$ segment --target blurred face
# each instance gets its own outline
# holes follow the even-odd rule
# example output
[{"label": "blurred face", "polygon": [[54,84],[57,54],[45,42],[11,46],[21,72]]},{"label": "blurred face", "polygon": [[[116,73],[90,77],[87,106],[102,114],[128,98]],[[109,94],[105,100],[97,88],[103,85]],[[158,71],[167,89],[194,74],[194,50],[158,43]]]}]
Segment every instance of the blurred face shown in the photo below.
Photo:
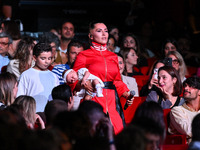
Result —
[{"label": "blurred face", "polygon": [[35,55],[33,56],[35,63],[35,64],[34,68],[41,71],[46,71],[50,64],[51,64],[52,56],[52,52],[42,52],[37,58]]},{"label": "blurred face", "polygon": [[132,49],[131,49],[127,56],[126,63],[128,63],[133,65],[137,65],[137,61],[138,57],[134,50]]},{"label": "blurred face", "polygon": [[0,38],[0,53],[3,57],[4,56],[8,53],[9,49],[9,43],[8,45],[9,39],[6,37],[2,38]]},{"label": "blurred face", "polygon": [[110,38],[108,41],[107,48],[108,50],[114,52],[114,51],[115,45],[114,47],[115,43],[115,42],[113,38]]},{"label": "blurred face", "polygon": [[179,69],[179,64],[180,66],[179,61],[180,60],[176,59],[178,58],[173,55],[169,55],[169,58],[172,58],[172,65],[178,72]]},{"label": "blurred face", "polygon": [[100,44],[106,44],[108,40],[108,30],[105,24],[101,23],[97,23],[96,25],[95,23],[95,28],[91,30],[90,29],[90,33],[89,36],[91,40]]},{"label": "blurred face", "polygon": [[52,57],[54,57],[56,53],[56,46],[55,42],[52,42],[50,45],[52,49]]},{"label": "blurred face", "polygon": [[188,101],[189,100],[194,100],[198,99],[198,96],[200,96],[200,90],[197,89],[192,87],[187,84],[185,84],[184,87],[184,92],[183,94],[184,98]]},{"label": "blurred face", "polygon": [[110,32],[110,34],[113,35],[117,42],[119,39],[119,30],[116,28],[112,29]]},{"label": "blurred face", "polygon": [[66,24],[63,24],[62,28],[61,33],[62,38],[69,39],[73,39],[74,35],[75,35],[74,31],[74,27],[72,23],[68,22],[64,23]]},{"label": "blurred face", "polygon": [[75,61],[78,54],[80,52],[84,50],[83,47],[79,47],[71,46],[69,53],[69,61],[72,63]]},{"label": "blurred face", "polygon": [[120,73],[121,75],[123,73],[125,65],[124,64],[123,58],[119,56],[118,55],[118,60]]},{"label": "blurred face", "polygon": [[74,83],[78,80],[78,76],[76,72],[73,70],[69,72],[66,77],[66,81],[69,83]]},{"label": "blurred face", "polygon": [[159,149],[160,137],[157,135],[149,133],[146,134],[147,141],[148,139],[147,146],[146,150],[158,150]]},{"label": "blurred face", "polygon": [[160,87],[166,91],[170,93],[173,93],[174,84],[175,84],[177,80],[175,79],[177,78],[172,78],[170,74],[164,70],[160,70],[162,71],[159,71],[158,76],[158,82]]},{"label": "blurred face", "polygon": [[127,36],[124,41],[123,46],[126,48],[132,48],[137,49],[136,43],[135,39],[130,36]]},{"label": "blurred face", "polygon": [[165,52],[165,57],[167,55],[169,51],[176,51],[176,47],[171,43],[167,43],[165,46],[164,50]]}]

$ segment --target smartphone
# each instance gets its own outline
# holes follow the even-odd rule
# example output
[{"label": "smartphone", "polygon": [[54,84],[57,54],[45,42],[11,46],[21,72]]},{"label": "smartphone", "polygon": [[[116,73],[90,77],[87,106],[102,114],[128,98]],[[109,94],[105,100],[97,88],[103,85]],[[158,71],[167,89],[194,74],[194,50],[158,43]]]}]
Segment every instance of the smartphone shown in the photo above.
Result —
[{"label": "smartphone", "polygon": [[164,58],[164,64],[167,66],[172,66],[172,58]]},{"label": "smartphone", "polygon": [[154,69],[154,75],[155,73],[154,78],[157,79],[158,79],[158,69]]}]

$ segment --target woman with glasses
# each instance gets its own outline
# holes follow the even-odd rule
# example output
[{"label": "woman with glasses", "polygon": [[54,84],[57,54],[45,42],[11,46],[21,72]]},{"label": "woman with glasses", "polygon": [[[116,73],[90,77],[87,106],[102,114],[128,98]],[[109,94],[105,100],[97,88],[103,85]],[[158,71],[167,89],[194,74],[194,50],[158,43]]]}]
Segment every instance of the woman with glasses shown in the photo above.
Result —
[{"label": "woman with glasses", "polygon": [[185,76],[187,72],[187,69],[183,58],[179,52],[177,51],[169,51],[166,57],[169,58],[173,59],[172,60],[172,65],[178,72],[182,82],[186,79]]}]

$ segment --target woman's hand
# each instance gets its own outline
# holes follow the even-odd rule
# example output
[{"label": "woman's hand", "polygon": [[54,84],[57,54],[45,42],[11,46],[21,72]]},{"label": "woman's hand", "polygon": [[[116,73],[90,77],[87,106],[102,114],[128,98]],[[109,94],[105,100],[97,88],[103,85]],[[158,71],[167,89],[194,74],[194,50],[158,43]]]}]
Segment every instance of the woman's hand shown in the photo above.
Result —
[{"label": "woman's hand", "polygon": [[86,81],[85,85],[84,83],[83,86],[87,92],[89,92],[91,95],[94,90],[92,86],[92,83],[90,81]]},{"label": "woman's hand", "polygon": [[131,99],[129,99],[130,97],[130,93],[126,91],[126,92],[123,93],[123,97],[124,97],[128,100],[126,102],[128,106],[131,106],[133,103],[134,97],[133,95]]},{"label": "woman's hand", "polygon": [[34,122],[38,125],[39,129],[45,129],[45,124],[41,117],[37,114],[35,114],[36,118],[36,122]]},{"label": "woman's hand", "polygon": [[148,89],[151,89],[153,86],[154,85],[158,87],[158,81],[155,77],[156,73],[155,72],[152,76],[152,77],[149,84]]},{"label": "woman's hand", "polygon": [[161,90],[165,100],[168,99],[169,100],[173,97],[172,94],[171,94],[165,90],[165,88],[159,86],[160,90]]}]

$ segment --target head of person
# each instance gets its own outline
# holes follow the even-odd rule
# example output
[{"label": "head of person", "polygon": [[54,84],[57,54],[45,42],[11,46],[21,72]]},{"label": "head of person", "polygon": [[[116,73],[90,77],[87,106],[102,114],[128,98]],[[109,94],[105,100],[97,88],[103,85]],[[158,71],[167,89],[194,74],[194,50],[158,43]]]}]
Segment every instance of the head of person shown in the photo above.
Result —
[{"label": "head of person", "polygon": [[78,80],[78,76],[77,72],[72,69],[67,69],[69,70],[65,70],[63,73],[63,78],[66,83],[74,83]]},{"label": "head of person", "polygon": [[68,45],[68,49],[67,47],[68,51],[68,65],[72,68],[74,61],[75,63],[76,58],[79,53],[80,52],[84,50],[84,46],[83,45],[80,41],[76,40],[71,40],[71,41]]},{"label": "head of person", "polygon": [[6,20],[2,22],[1,27],[3,32],[5,32],[11,36],[13,40],[17,40],[21,38],[20,28],[18,23],[16,21],[10,20]]},{"label": "head of person", "polygon": [[92,101],[88,100],[88,101],[84,101],[81,103],[80,104],[78,110],[79,111],[89,117],[89,119],[92,125],[91,131],[91,135],[94,135],[95,134],[97,125],[101,122],[99,121],[105,117],[105,115],[103,111],[103,107],[99,104],[91,100]]},{"label": "head of person", "polygon": [[172,66],[178,71],[181,78],[182,81],[185,76],[186,72],[186,67],[183,57],[181,55],[178,51],[169,51],[166,57],[169,58],[173,59],[172,60]]},{"label": "head of person", "polygon": [[31,60],[32,62],[33,56],[33,48],[35,45],[35,38],[29,36],[26,36],[22,37],[22,38],[18,44],[16,51],[16,55],[15,53],[14,59],[18,59],[19,61],[19,72],[21,73],[31,67],[30,64]]},{"label": "head of person", "polygon": [[25,120],[27,125],[31,127],[32,126],[33,128],[36,120],[36,115],[35,117],[36,111],[36,102],[34,98],[30,96],[24,95],[20,95],[22,96],[19,96],[15,99],[14,104],[17,104],[22,106],[23,114],[23,116]]},{"label": "head of person", "polygon": [[124,74],[126,74],[126,70],[123,57],[120,53],[117,53],[118,58],[119,70],[121,75]]},{"label": "head of person", "polygon": [[36,69],[40,70],[42,71],[47,70],[47,69],[51,63],[52,57],[52,50],[51,46],[47,43],[40,43],[40,42],[36,44],[33,49],[33,60],[35,61],[35,65]]},{"label": "head of person", "polygon": [[58,35],[57,37],[54,33],[50,32],[46,32],[39,37],[39,41],[42,43],[49,43],[52,49],[52,56],[53,58],[56,54],[56,51],[60,45],[60,41],[58,37]]},{"label": "head of person", "polygon": [[46,122],[47,126],[51,125],[56,115],[61,112],[65,111],[69,111],[68,108],[68,106],[66,102],[60,99],[52,99],[54,100],[50,101],[46,104],[44,112],[46,117]]},{"label": "head of person", "polygon": [[53,88],[52,92],[51,92],[53,100],[56,99],[62,100],[66,102],[68,110],[71,110],[72,106],[73,108],[74,101],[73,96],[71,91],[71,87],[70,89],[69,85],[65,84],[60,84],[62,85],[59,85]]},{"label": "head of person", "polygon": [[174,96],[179,96],[181,94],[182,90],[182,83],[179,75],[176,69],[170,66],[164,66],[160,68],[159,67],[158,74],[158,80],[159,86],[165,90],[165,91],[170,93]]},{"label": "head of person", "polygon": [[140,105],[137,109],[135,113],[134,117],[131,123],[134,125],[134,123],[138,121],[140,122],[140,121],[142,117],[145,121],[145,119],[149,119],[152,120],[162,128],[162,132],[161,137],[163,141],[165,138],[165,132],[166,134],[165,129],[166,129],[164,120],[163,111],[162,107],[157,103],[153,101],[148,101],[150,102],[145,102]]},{"label": "head of person", "polygon": [[70,21],[64,21],[61,26],[61,40],[72,40],[74,38],[75,34],[75,29],[74,24]]},{"label": "head of person", "polygon": [[167,55],[169,51],[177,51],[178,49],[178,45],[177,41],[173,38],[167,38],[163,43],[162,47],[162,51],[164,54],[165,57]]},{"label": "head of person", "polygon": [[115,36],[109,35],[108,39],[107,48],[109,51],[114,52],[116,44],[116,41],[114,37]]},{"label": "head of person", "polygon": [[186,101],[197,100],[195,99],[200,99],[200,77],[194,76],[192,77],[190,77],[186,79],[183,83],[184,90],[183,95],[184,99],[186,99]]},{"label": "head of person", "polygon": [[106,45],[108,40],[108,31],[107,27],[103,22],[93,21],[94,22],[90,22],[89,27],[89,33],[88,35],[91,42],[95,42],[102,45]]},{"label": "head of person", "polygon": [[199,129],[200,123],[200,114],[197,114],[194,118],[192,122],[192,141],[200,141],[200,127]]},{"label": "head of person", "polygon": [[125,48],[121,50],[121,53],[123,57],[125,64],[129,64],[133,66],[137,65],[138,61],[137,63],[138,57],[138,56],[135,49],[133,48]]},{"label": "head of person", "polygon": [[16,97],[18,89],[18,85],[17,80],[15,75],[8,72],[6,72],[1,74],[0,75],[0,100],[3,104],[7,106],[11,105],[14,101]]},{"label": "head of person", "polygon": [[150,81],[152,77],[153,76],[156,70],[157,72],[159,68],[165,66],[165,64],[164,60],[157,60],[150,69],[149,75],[150,73],[150,79],[149,77]]},{"label": "head of person", "polygon": [[125,48],[134,48],[137,52],[138,54],[140,51],[140,46],[138,38],[133,34],[131,33],[127,33],[122,39],[122,47]]},{"label": "head of person", "polygon": [[109,26],[109,34],[113,36],[115,38],[116,42],[119,40],[119,31],[118,27],[114,26],[110,25],[112,26]]},{"label": "head of person", "polygon": [[10,49],[12,49],[12,44],[13,40],[12,40],[11,36],[4,32],[0,33],[0,55],[4,56],[8,54]]}]

